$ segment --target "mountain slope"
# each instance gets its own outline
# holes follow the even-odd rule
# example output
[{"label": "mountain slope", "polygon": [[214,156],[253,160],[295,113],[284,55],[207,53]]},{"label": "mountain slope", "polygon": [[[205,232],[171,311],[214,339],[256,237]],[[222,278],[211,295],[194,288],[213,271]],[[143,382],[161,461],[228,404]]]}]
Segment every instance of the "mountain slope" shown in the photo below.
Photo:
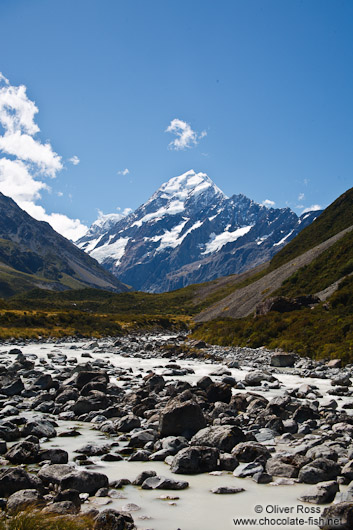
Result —
[{"label": "mountain slope", "polygon": [[137,289],[152,292],[170,291],[190,284],[208,281],[226,275],[243,272],[268,260],[300,231],[321,213],[312,212],[299,217],[289,209],[269,209],[240,194],[228,198],[212,181],[207,175],[191,170],[180,176],[172,178],[158,189],[148,201],[127,217],[116,221],[116,216],[105,216],[104,220],[94,223],[88,233],[76,243],[79,247],[87,252],[121,280]]},{"label": "mountain slope", "polygon": [[[270,264],[248,278],[248,285],[237,284],[231,285],[232,278],[225,279],[233,291],[194,317],[199,324],[193,337],[218,344],[247,346],[252,347],[265,346],[271,348],[279,348],[319,358],[326,357],[341,357],[344,362],[353,362],[353,234],[352,205],[353,189],[346,192],[327,208],[313,224],[300,234],[272,260]],[[305,299],[309,302],[309,307],[301,302]],[[312,242],[323,241],[317,245]],[[256,309],[256,316],[252,315]]]},{"label": "mountain slope", "polygon": [[7,297],[19,292],[37,287],[56,290],[63,290],[71,288],[94,287],[117,291],[126,291],[126,287],[88,255],[81,251],[72,243],[54,231],[48,223],[38,221],[34,219],[25,212],[10,198],[0,193],[0,296]]}]

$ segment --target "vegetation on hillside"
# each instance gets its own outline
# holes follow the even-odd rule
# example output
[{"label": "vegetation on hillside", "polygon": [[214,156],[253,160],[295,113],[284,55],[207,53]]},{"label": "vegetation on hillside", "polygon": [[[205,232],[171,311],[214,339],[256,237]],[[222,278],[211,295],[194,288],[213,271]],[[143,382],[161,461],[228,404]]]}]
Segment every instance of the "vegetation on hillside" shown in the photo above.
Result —
[{"label": "vegetation on hillside", "polygon": [[280,348],[286,351],[291,351],[317,359],[340,357],[346,363],[353,362],[353,278],[349,277],[342,282],[336,292],[330,299],[329,304],[320,304],[313,309],[308,308],[297,311],[282,313],[270,312],[266,315],[234,320],[230,319],[219,319],[197,325],[193,333],[193,338],[205,340],[210,343],[226,346],[239,346],[256,348],[263,346],[272,349]]},{"label": "vegetation on hillside", "polygon": [[268,271],[274,270],[289,261],[309,250],[315,246],[323,242],[343,230],[353,225],[353,187],[344,193],[329,206],[324,211],[314,222],[305,228],[279,252],[272,258]]},{"label": "vegetation on hillside", "polygon": [[341,238],[336,243],[308,265],[304,266],[283,282],[282,287],[275,292],[270,296],[278,295],[292,297],[320,292],[345,276],[353,272],[353,230]]}]

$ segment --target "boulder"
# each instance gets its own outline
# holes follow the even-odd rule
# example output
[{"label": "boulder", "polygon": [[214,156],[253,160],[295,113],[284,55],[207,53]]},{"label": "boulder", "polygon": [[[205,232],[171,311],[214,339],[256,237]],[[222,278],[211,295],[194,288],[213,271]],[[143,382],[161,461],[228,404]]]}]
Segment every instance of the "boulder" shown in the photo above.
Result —
[{"label": "boulder", "polygon": [[41,450],[38,455],[39,459],[40,462],[45,461],[50,461],[52,465],[53,464],[67,464],[69,456],[66,450],[55,448],[48,448],[50,449]]},{"label": "boulder", "polygon": [[176,490],[180,490],[188,488],[189,483],[185,481],[179,481],[161,476],[153,476],[155,477],[150,477],[145,480],[142,484],[142,489],[157,489]]},{"label": "boulder", "polygon": [[96,382],[102,382],[106,384],[108,384],[109,380],[109,378],[106,372],[102,371],[89,371],[83,370],[78,373],[77,374],[75,382],[77,388],[82,389],[87,383]]},{"label": "boulder", "polygon": [[23,441],[15,444],[9,449],[5,455],[5,458],[13,464],[30,464],[34,463],[38,461],[38,454],[39,448],[38,444],[35,444],[28,441]]},{"label": "boulder", "polygon": [[210,403],[221,402],[229,403],[232,397],[232,393],[231,386],[227,384],[221,383],[215,383],[213,382],[209,385],[208,385],[205,391],[207,396],[207,399]]},{"label": "boulder", "polygon": [[7,510],[10,514],[25,510],[26,509],[35,505],[39,505],[44,503],[43,496],[35,489],[24,489],[16,492],[10,495],[7,502]]},{"label": "boulder", "polygon": [[42,487],[41,481],[34,475],[27,473],[24,469],[20,468],[8,468],[0,471],[0,497],[8,496],[20,490],[29,489],[35,489],[40,491]]},{"label": "boulder", "polygon": [[60,485],[61,489],[74,489],[81,493],[89,493],[90,495],[94,495],[98,489],[110,486],[109,485],[108,477],[101,473],[83,470],[76,470],[64,476],[60,481]]},{"label": "boulder", "polygon": [[94,530],[133,530],[137,527],[135,527],[133,519],[130,514],[125,512],[121,513],[113,509],[104,510],[98,514],[95,520]]},{"label": "boulder", "polygon": [[272,382],[276,380],[274,376],[265,372],[261,371],[251,371],[246,374],[244,380],[245,385],[250,386],[261,386],[261,385],[263,381]]},{"label": "boulder", "polygon": [[326,508],[325,508],[320,517],[320,529],[325,530],[351,530],[353,527],[353,502],[340,502],[342,503],[333,504]]},{"label": "boulder", "polygon": [[0,439],[2,439],[6,441],[7,442],[11,442],[19,439],[20,437],[20,433],[19,428],[15,424],[8,420],[1,420],[0,423]]},{"label": "boulder", "polygon": [[278,367],[293,367],[295,363],[297,357],[293,354],[279,352],[272,355],[271,360],[270,362],[271,366]]},{"label": "boulder", "polygon": [[250,442],[245,442],[237,444],[232,451],[232,454],[241,462],[247,462],[245,463],[252,462],[259,458],[266,460],[272,456],[268,449],[264,446],[260,444],[255,442],[249,441]]},{"label": "boulder", "polygon": [[309,503],[318,504],[325,504],[333,502],[335,498],[336,494],[339,490],[338,484],[336,481],[320,482],[314,487],[300,497],[299,498],[300,501]]},{"label": "boulder", "polygon": [[22,435],[25,436],[33,435],[39,438],[51,438],[56,437],[57,433],[53,425],[48,421],[43,419],[35,421],[29,422],[23,427],[22,431]]},{"label": "boulder", "polygon": [[136,428],[140,427],[141,423],[141,421],[139,417],[135,415],[131,414],[129,414],[124,416],[115,423],[117,431],[127,433]]},{"label": "boulder", "polygon": [[171,469],[172,472],[182,474],[194,474],[214,471],[218,468],[219,452],[216,448],[200,446],[191,446],[183,449],[177,453],[172,460]]},{"label": "boulder", "polygon": [[109,407],[111,403],[107,396],[103,392],[97,391],[91,391],[89,396],[80,396],[74,404],[70,408],[75,414],[79,416],[93,411],[104,410]]},{"label": "boulder", "polygon": [[311,484],[316,484],[320,482],[328,481],[336,479],[339,474],[340,474],[341,470],[340,466],[335,462],[333,460],[325,458],[317,458],[308,464],[304,466],[300,469],[298,477],[300,482]]},{"label": "boulder", "polygon": [[231,452],[235,445],[246,440],[246,438],[242,430],[238,427],[234,426],[223,425],[221,426],[211,426],[200,430],[192,437],[191,442],[192,445],[214,447],[224,452]]},{"label": "boulder", "polygon": [[172,435],[176,436],[181,435],[188,439],[189,439],[201,429],[206,427],[206,421],[199,405],[193,401],[180,401],[176,398],[169,402],[160,414],[159,429],[161,438]]}]

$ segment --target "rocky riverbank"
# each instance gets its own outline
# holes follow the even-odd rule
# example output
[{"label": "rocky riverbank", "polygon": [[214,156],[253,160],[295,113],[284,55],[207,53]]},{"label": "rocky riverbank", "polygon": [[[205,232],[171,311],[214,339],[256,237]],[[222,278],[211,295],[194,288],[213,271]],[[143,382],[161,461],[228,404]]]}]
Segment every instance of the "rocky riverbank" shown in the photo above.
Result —
[{"label": "rocky riverbank", "polygon": [[[155,492],[171,506],[178,505],[179,496],[191,494],[194,477],[206,472],[217,478],[217,486],[203,496],[246,498],[247,490],[268,493],[268,488],[275,485],[279,488],[298,487],[298,504],[307,508],[326,505],[316,526],[311,523],[297,526],[303,528],[338,528],[330,523],[337,516],[343,529],[352,528],[353,508],[353,432],[352,365],[341,368],[339,361],[318,362],[264,349],[221,348],[190,341],[183,335],[140,335],[97,341],[69,341],[5,344],[0,347],[0,443],[1,459],[0,482],[0,506],[10,514],[27,505],[36,505],[45,512],[77,514],[88,511],[96,520],[96,529],[155,528],[159,522],[138,515],[139,505],[132,502],[121,503],[121,509],[113,511],[114,499],[124,498],[127,490]],[[142,463],[142,471],[129,479],[123,474],[127,463]],[[164,530],[177,530],[173,515]],[[83,435],[80,425],[91,426],[94,430]],[[71,440],[75,440],[74,451],[67,450]],[[114,477],[109,476],[109,465],[114,471]]]}]

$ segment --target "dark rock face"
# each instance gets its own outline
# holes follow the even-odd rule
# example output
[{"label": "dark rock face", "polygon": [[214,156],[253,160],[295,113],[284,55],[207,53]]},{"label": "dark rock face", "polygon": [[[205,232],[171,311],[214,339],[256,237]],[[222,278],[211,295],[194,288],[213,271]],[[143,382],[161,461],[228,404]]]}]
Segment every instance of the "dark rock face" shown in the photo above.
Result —
[{"label": "dark rock face", "polygon": [[160,436],[164,437],[172,435],[177,436],[181,435],[189,439],[201,429],[207,425],[202,411],[199,405],[192,401],[181,402],[177,399],[174,399],[162,410],[159,423],[159,428]]},{"label": "dark rock face", "polygon": [[265,315],[271,311],[275,311],[281,313],[299,310],[305,307],[309,307],[319,303],[320,299],[316,296],[312,295],[302,296],[292,299],[280,296],[276,297],[269,298],[265,300],[258,305],[256,309],[256,315]]},{"label": "dark rock face", "polygon": [[[312,222],[320,212],[314,212],[298,217],[289,209],[269,209],[254,202],[241,194],[227,198],[207,175],[191,171],[171,179],[160,187],[150,199],[127,217],[117,220],[114,214],[94,223],[87,234],[76,243],[83,251],[89,247],[89,253],[120,279],[137,290],[159,292],[177,289],[193,283],[198,283],[245,271],[268,260],[306,226]],[[119,257],[111,253],[119,241]]]},{"label": "dark rock face", "polygon": [[171,465],[171,471],[175,473],[184,474],[193,474],[213,471],[217,469],[218,465],[219,453],[217,449],[209,447],[196,446],[182,449],[174,458]]}]

